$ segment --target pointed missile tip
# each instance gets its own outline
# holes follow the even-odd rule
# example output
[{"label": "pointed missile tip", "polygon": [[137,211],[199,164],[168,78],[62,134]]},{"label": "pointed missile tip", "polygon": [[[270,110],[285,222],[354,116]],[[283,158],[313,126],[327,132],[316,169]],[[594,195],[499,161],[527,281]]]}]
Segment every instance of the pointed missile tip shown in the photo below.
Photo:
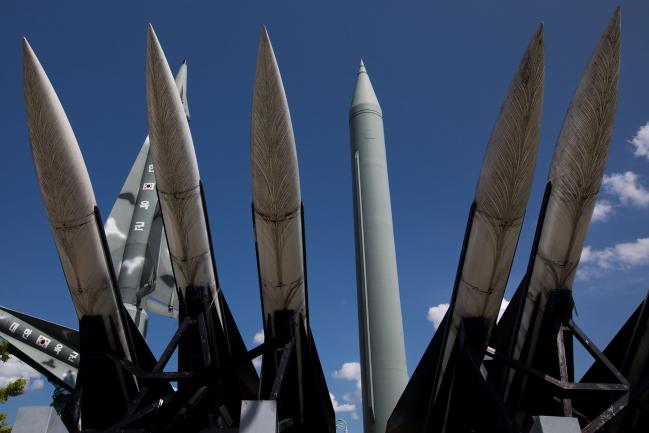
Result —
[{"label": "pointed missile tip", "polygon": [[270,39],[267,26],[265,24],[261,26],[260,35],[260,39],[269,43],[270,43]]},{"label": "pointed missile tip", "polygon": [[367,71],[364,64],[363,60],[361,58],[358,73],[358,74],[365,73],[367,74]]},{"label": "pointed missile tip", "polygon": [[181,66],[184,65],[186,66],[187,64],[187,60],[188,59],[184,58],[181,63]]},{"label": "pointed missile tip", "polygon": [[621,9],[619,5],[615,10],[604,33],[603,37],[609,39],[610,42],[619,47],[620,36],[621,30]]},{"label": "pointed missile tip", "polygon": [[157,35],[151,23],[148,23],[147,28],[147,39],[148,45],[149,47],[157,45],[159,45],[159,41],[158,40]]}]

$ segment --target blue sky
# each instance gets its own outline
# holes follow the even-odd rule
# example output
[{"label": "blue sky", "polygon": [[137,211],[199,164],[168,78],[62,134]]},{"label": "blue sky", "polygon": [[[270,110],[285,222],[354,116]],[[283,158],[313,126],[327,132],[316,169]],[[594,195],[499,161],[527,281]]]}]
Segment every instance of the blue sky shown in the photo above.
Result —
[{"label": "blue sky", "polygon": [[[76,319],[40,199],[27,139],[23,99],[21,37],[27,36],[58,93],[80,143],[102,213],[107,215],[146,134],[145,66],[146,24],[152,22],[172,67],[188,58],[191,126],[210,213],[216,259],[223,289],[244,337],[250,348],[261,324],[250,208],[249,130],[254,73],[260,25],[267,24],[284,81],[295,131],[305,209],[311,320],[328,383],[339,404],[355,405],[360,416],[353,365],[342,364],[359,361],[348,113],[359,59],[363,57],[384,113],[395,234],[409,372],[413,371],[435,328],[427,317],[430,307],[449,302],[467,216],[489,134],[508,85],[526,45],[540,21],[545,21],[546,73],[543,127],[535,180],[506,298],[510,297],[524,271],[554,145],[564,115],[582,71],[617,3],[608,1],[486,2],[482,1],[438,2],[405,0],[398,2],[303,2],[193,2],[179,7],[180,2],[7,2],[0,17],[0,127],[4,157],[0,159],[0,192],[4,203],[0,217],[1,304],[77,328]],[[649,2],[622,1],[622,66],[617,118],[601,201],[602,219],[592,224],[586,243],[589,247],[573,292],[577,303],[577,322],[603,347],[646,294],[649,282],[649,128],[640,130],[649,120]],[[46,385],[0,407],[12,416],[19,405],[49,404],[51,388]],[[155,352],[160,352],[174,323],[162,318],[155,320],[149,339]],[[338,413],[350,423],[350,431],[362,431],[352,412]],[[576,368],[581,371],[591,362],[579,351]],[[38,388],[37,377],[30,387]]]}]

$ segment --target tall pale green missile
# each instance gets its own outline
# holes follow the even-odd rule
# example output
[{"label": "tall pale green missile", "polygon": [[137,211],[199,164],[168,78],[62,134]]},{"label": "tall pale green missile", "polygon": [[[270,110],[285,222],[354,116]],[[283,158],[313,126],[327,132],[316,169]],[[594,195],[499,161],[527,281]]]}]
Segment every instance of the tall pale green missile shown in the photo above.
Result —
[{"label": "tall pale green missile", "polygon": [[357,289],[359,312],[364,429],[365,433],[385,432],[387,420],[391,413],[408,381],[398,280],[383,125],[382,111],[364,65],[361,61],[350,111],[350,125],[354,202],[356,251]]}]

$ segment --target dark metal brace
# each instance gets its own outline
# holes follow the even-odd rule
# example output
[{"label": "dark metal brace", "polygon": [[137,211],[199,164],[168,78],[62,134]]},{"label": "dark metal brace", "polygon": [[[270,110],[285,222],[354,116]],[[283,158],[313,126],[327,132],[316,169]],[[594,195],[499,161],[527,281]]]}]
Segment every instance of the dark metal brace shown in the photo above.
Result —
[{"label": "dark metal brace", "polygon": [[286,345],[283,350],[283,352],[275,377],[271,390],[270,397],[273,400],[277,400],[279,396],[285,375],[291,355],[293,350],[294,344],[295,339],[293,337]]}]

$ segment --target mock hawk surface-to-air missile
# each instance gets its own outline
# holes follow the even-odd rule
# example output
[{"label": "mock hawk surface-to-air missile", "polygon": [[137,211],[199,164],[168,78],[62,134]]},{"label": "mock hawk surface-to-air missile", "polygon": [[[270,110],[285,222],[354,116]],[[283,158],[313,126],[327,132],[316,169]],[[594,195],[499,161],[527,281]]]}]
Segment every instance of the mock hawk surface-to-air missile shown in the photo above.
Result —
[{"label": "mock hawk surface-to-air missile", "polygon": [[[256,399],[258,384],[258,377],[251,360],[247,358],[247,351],[224,297],[218,281],[203,189],[186,112],[170,69],[153,27],[149,24],[147,50],[147,110],[151,150],[156,171],[157,190],[165,227],[169,249],[179,295],[179,317],[182,326],[193,322],[195,326],[189,327],[178,343],[178,367],[182,371],[214,371],[210,381],[200,374],[179,382],[177,401],[195,399],[196,416],[183,420],[183,428],[215,427],[219,424],[226,428],[238,420],[241,400]],[[219,414],[223,421],[217,421],[215,414]],[[217,373],[232,370],[235,374]]]},{"label": "mock hawk surface-to-air missile", "polygon": [[331,401],[311,330],[308,311],[304,218],[296,148],[289,109],[279,69],[267,31],[264,26],[260,38],[253,95],[251,135],[252,212],[265,338],[266,350],[262,361],[260,398],[277,398],[278,416],[282,419],[291,419],[297,431],[334,433],[335,429],[335,418]]},{"label": "mock hawk surface-to-air missile", "polygon": [[478,386],[475,377],[471,380],[469,371],[457,367],[464,354],[463,344],[471,348],[470,359],[479,369],[491,331],[495,325],[514,255],[531,187],[539,139],[543,96],[544,61],[543,46],[543,29],[542,24],[532,38],[514,76],[490,137],[469,216],[450,307],[390,418],[387,431],[393,433],[447,431],[459,431],[481,421],[471,416],[455,417],[451,410],[459,409],[470,396],[463,393],[460,386]]},{"label": "mock hawk surface-to-air missile", "polygon": [[[69,393],[59,411],[69,433],[211,433],[224,432],[267,433],[335,432],[336,420],[314,339],[309,314],[304,216],[295,139],[281,74],[265,27],[260,36],[252,105],[250,151],[252,186],[252,215],[265,343],[247,351],[219,284],[205,198],[190,128],[187,100],[187,64],[183,61],[175,81],[152,25],[148,27],[146,65],[148,134],[113,208],[103,226],[80,149],[58,97],[28,42],[24,42],[24,83],[29,137],[40,191],[79,322],[79,332],[0,306],[0,336],[9,342],[11,352]],[[526,274],[503,315],[498,319],[530,193],[539,142],[544,82],[543,25],[534,34],[517,69],[490,136],[469,215],[448,311],[409,381],[407,375],[387,169],[382,110],[362,62],[349,114],[352,162],[364,426],[366,433],[570,432],[645,433],[649,427],[649,295],[602,352],[573,321],[573,281],[603,175],[614,121],[619,74],[620,15],[617,9],[585,70],[568,110],[555,149]],[[145,342],[149,312],[178,319],[178,328],[157,360]],[[573,375],[573,336],[596,360],[579,382]],[[251,361],[263,354],[260,379]],[[175,352],[179,356],[176,372],[166,367]]]},{"label": "mock hawk surface-to-air missile", "polygon": [[[99,429],[108,427],[126,413],[130,399],[135,397],[141,384],[140,380],[120,365],[119,358],[146,368],[154,365],[155,359],[123,306],[94,194],[85,164],[72,129],[59,100],[43,68],[26,40],[24,44],[24,75],[28,130],[34,164],[41,193],[65,276],[79,320],[79,342],[84,354],[79,363],[78,387],[82,386],[84,390],[79,397],[78,408],[83,414],[82,428]],[[107,398],[112,402],[112,410],[106,410],[102,407]],[[155,391],[162,391],[163,386],[158,385]]]}]

